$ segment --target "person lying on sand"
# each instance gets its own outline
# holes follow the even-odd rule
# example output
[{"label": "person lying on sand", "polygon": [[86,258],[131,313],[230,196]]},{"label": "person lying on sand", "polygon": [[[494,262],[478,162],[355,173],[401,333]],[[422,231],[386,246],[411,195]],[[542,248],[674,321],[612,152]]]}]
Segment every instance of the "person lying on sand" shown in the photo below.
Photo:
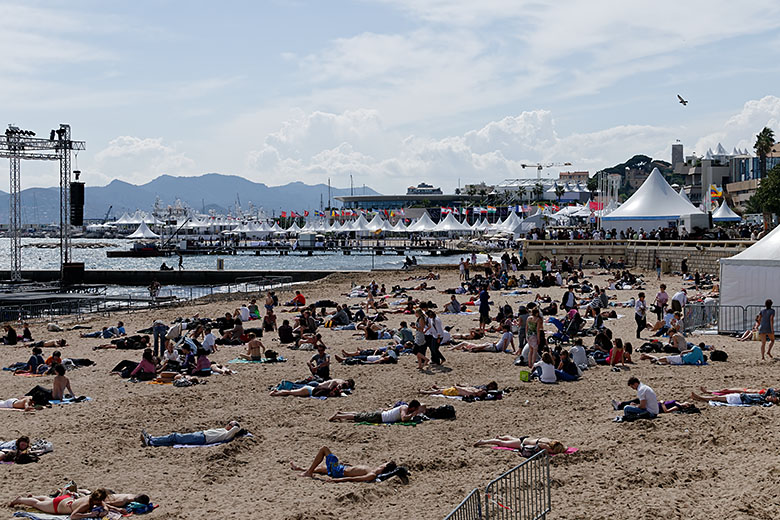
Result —
[{"label": "person lying on sand", "polygon": [[720,395],[746,393],[750,394],[755,393],[763,395],[767,393],[767,389],[735,388],[726,388],[719,390],[710,391],[703,386],[700,386],[699,389],[704,394]]},{"label": "person lying on sand", "polygon": [[709,402],[710,401],[727,403],[733,405],[756,405],[769,406],[776,404],[780,401],[773,388],[769,388],[764,394],[756,393],[731,393],[724,395],[700,395],[692,392],[690,397],[696,400]]},{"label": "person lying on sand", "polygon": [[423,389],[419,392],[424,395],[442,395],[454,397],[456,396],[465,397],[478,397],[483,398],[487,395],[488,391],[497,391],[498,387],[496,381],[492,381],[486,385],[467,386],[459,385],[454,385],[450,387],[440,387],[436,385],[432,385],[429,389]]},{"label": "person lying on sand", "polygon": [[285,396],[308,397],[318,397],[329,396],[333,397],[341,395],[342,391],[354,389],[354,381],[351,379],[347,380],[339,379],[332,379],[315,385],[304,385],[299,388],[287,390],[274,390],[269,393],[270,396]]},{"label": "person lying on sand", "polygon": [[514,336],[509,325],[505,325],[502,337],[495,343],[488,343],[478,344],[466,342],[461,342],[450,347],[450,350],[458,350],[472,352],[508,352],[515,353]]},{"label": "person lying on sand", "polygon": [[474,444],[475,447],[488,446],[495,446],[513,449],[521,451],[524,456],[529,456],[544,450],[551,455],[562,453],[566,451],[566,446],[560,441],[547,438],[516,437],[504,435],[496,438],[480,440]]},{"label": "person lying on sand", "polygon": [[400,405],[389,409],[367,412],[344,412],[338,411],[328,421],[335,422],[363,422],[375,424],[383,424],[399,422],[407,422],[417,415],[425,413],[427,407],[416,400],[412,400],[409,404]]},{"label": "person lying on sand", "polygon": [[143,446],[150,447],[181,445],[193,445],[193,446],[227,442],[232,440],[241,434],[242,430],[238,422],[234,420],[228,423],[224,428],[220,428],[205,430],[182,434],[174,432],[167,435],[154,437],[150,435],[142,429],[141,438]]},{"label": "person lying on sand", "polygon": [[332,454],[328,447],[322,446],[318,452],[309,468],[305,469],[290,461],[292,471],[303,471],[299,476],[312,478],[315,474],[329,476],[331,482],[369,482],[385,480],[396,475],[404,484],[408,483],[408,470],[403,467],[399,467],[392,461],[374,467],[362,465],[355,465],[341,464],[336,456]]},{"label": "person lying on sand", "polygon": [[466,334],[452,334],[452,338],[453,340],[457,339],[462,340],[477,340],[482,338],[485,336],[485,332],[477,328],[473,328]]},{"label": "person lying on sand", "polygon": [[[669,413],[683,411],[696,406],[692,403],[686,402],[681,402],[674,400],[658,401],[659,413]],[[623,410],[626,406],[639,404],[640,402],[639,398],[635,398],[628,401],[619,402],[615,400],[612,400],[612,405],[615,411]]]},{"label": "person lying on sand", "polygon": [[[123,508],[132,502],[144,504],[149,504],[150,500],[147,495],[121,494],[109,493],[104,489],[98,489],[89,496],[74,499],[72,495],[66,494],[53,498],[45,496],[18,497],[9,503],[9,507],[20,506],[31,507],[48,514],[70,515],[70,519],[94,518],[99,515],[92,511],[93,507],[103,507],[108,510],[115,511],[124,514]],[[93,505],[99,503],[103,505]]]},{"label": "person lying on sand", "polygon": [[643,353],[641,354],[640,359],[645,360],[649,359],[653,364],[672,365],[699,365],[704,364],[705,360],[702,350],[699,346],[695,346],[690,349],[684,350],[678,355],[670,355],[658,357]]},{"label": "person lying on sand", "polygon": [[25,396],[18,398],[12,398],[4,400],[0,400],[0,408],[13,409],[20,409],[26,411],[30,411],[34,409],[33,400],[32,396]]},{"label": "person lying on sand", "polygon": [[343,357],[338,355],[333,355],[338,362],[346,364],[392,364],[397,363],[398,357],[398,352],[395,346],[386,347],[374,350],[370,349],[352,352],[342,351]]}]

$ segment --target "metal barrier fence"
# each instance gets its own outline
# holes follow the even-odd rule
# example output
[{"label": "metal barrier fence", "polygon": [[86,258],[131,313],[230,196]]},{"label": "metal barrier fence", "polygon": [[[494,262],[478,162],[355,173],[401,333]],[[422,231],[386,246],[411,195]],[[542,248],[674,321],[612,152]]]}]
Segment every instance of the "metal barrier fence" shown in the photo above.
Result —
[{"label": "metal barrier fence", "polygon": [[549,465],[549,457],[546,452],[542,451],[529,458],[516,467],[502,475],[487,485],[485,493],[485,518],[492,520],[534,520],[546,518],[551,509]]},{"label": "metal barrier fence", "polygon": [[[697,329],[717,326],[718,332],[723,334],[740,333],[753,327],[757,315],[764,309],[764,305],[750,305],[746,307],[735,305],[720,305],[716,303],[709,304],[689,303],[685,308],[683,323],[685,332],[690,332]],[[776,318],[780,315],[780,307],[773,307],[775,311],[775,317],[774,328],[776,332],[780,332],[780,319]]]},{"label": "metal barrier fence", "polygon": [[492,481],[486,486],[484,497],[484,507],[480,502],[480,495],[476,489],[454,510],[444,519],[463,520],[534,520],[545,519],[551,510],[551,500],[549,462],[549,457],[545,451],[541,451]]},{"label": "metal barrier fence", "polygon": [[483,520],[482,512],[481,495],[480,490],[476,488],[443,520]]}]

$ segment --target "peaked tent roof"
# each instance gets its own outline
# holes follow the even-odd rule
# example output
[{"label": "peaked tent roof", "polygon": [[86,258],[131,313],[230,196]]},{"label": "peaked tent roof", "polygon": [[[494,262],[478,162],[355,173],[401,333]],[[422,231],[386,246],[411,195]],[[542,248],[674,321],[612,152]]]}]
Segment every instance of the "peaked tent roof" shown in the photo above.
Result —
[{"label": "peaked tent roof", "polygon": [[404,223],[402,218],[397,221],[395,225],[392,226],[392,231],[397,232],[407,232],[407,227]]},{"label": "peaked tent roof", "polygon": [[367,225],[369,230],[373,232],[385,229],[383,228],[383,219],[377,213]]},{"label": "peaked tent roof", "polygon": [[150,229],[146,223],[142,222],[136,230],[126,238],[133,239],[144,239],[159,238],[159,235],[155,233]]},{"label": "peaked tent roof", "polygon": [[423,215],[410,225],[406,228],[410,232],[416,232],[433,231],[436,225],[431,219],[427,211],[422,214]]},{"label": "peaked tent roof", "polygon": [[700,210],[684,199],[675,191],[663,177],[658,169],[654,168],[650,175],[635,193],[623,204],[604,218],[604,220],[657,220],[676,219],[683,215],[694,214],[702,214]]},{"label": "peaked tent roof", "polygon": [[452,213],[448,213],[446,217],[435,225],[434,231],[441,232],[471,232],[472,230],[468,225],[460,222],[454,217]]},{"label": "peaked tent roof", "polygon": [[355,221],[348,225],[346,223],[342,230],[343,231],[347,231],[366,232],[370,231],[368,224],[368,222],[362,214]]},{"label": "peaked tent roof", "polygon": [[731,257],[719,260],[722,263],[737,263],[776,265],[780,262],[780,226],[778,226],[758,242],[741,252]]},{"label": "peaked tent roof", "polygon": [[690,200],[687,194],[684,190],[684,187],[680,187],[679,194],[681,197],[690,203]]},{"label": "peaked tent roof", "polygon": [[712,215],[713,221],[720,222],[738,222],[742,220],[740,216],[733,211],[728,205],[725,199],[718,208]]}]

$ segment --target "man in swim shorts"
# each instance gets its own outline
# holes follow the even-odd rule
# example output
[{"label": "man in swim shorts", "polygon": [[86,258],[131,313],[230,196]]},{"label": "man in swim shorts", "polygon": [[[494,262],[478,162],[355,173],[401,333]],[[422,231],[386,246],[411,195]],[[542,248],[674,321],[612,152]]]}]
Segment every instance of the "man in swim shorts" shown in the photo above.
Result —
[{"label": "man in swim shorts", "polygon": [[405,485],[408,481],[408,472],[404,467],[399,467],[392,461],[374,467],[362,465],[349,465],[341,464],[336,456],[332,454],[328,447],[322,446],[308,469],[297,466],[294,462],[290,462],[291,470],[303,472],[298,476],[311,478],[315,475],[326,475],[334,482],[372,482],[378,480],[383,480],[392,476],[398,476]]}]

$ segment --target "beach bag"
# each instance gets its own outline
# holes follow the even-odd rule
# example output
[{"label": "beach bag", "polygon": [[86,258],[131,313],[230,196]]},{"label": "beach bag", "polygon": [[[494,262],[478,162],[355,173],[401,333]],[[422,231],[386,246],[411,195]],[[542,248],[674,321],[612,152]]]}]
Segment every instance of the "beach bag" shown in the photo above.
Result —
[{"label": "beach bag", "polygon": [[444,405],[437,407],[428,409],[425,413],[426,416],[431,419],[455,419],[455,415],[456,415],[454,407],[451,405]]},{"label": "beach bag", "polygon": [[265,358],[269,360],[276,360],[278,356],[277,352],[273,350],[266,350],[265,353]]},{"label": "beach bag", "polygon": [[521,382],[529,382],[530,380],[530,371],[526,370],[521,370],[519,373],[519,378]]},{"label": "beach bag", "polygon": [[728,357],[728,353],[724,351],[718,350],[713,350],[710,354],[710,359],[713,361],[723,362],[727,361]]}]

